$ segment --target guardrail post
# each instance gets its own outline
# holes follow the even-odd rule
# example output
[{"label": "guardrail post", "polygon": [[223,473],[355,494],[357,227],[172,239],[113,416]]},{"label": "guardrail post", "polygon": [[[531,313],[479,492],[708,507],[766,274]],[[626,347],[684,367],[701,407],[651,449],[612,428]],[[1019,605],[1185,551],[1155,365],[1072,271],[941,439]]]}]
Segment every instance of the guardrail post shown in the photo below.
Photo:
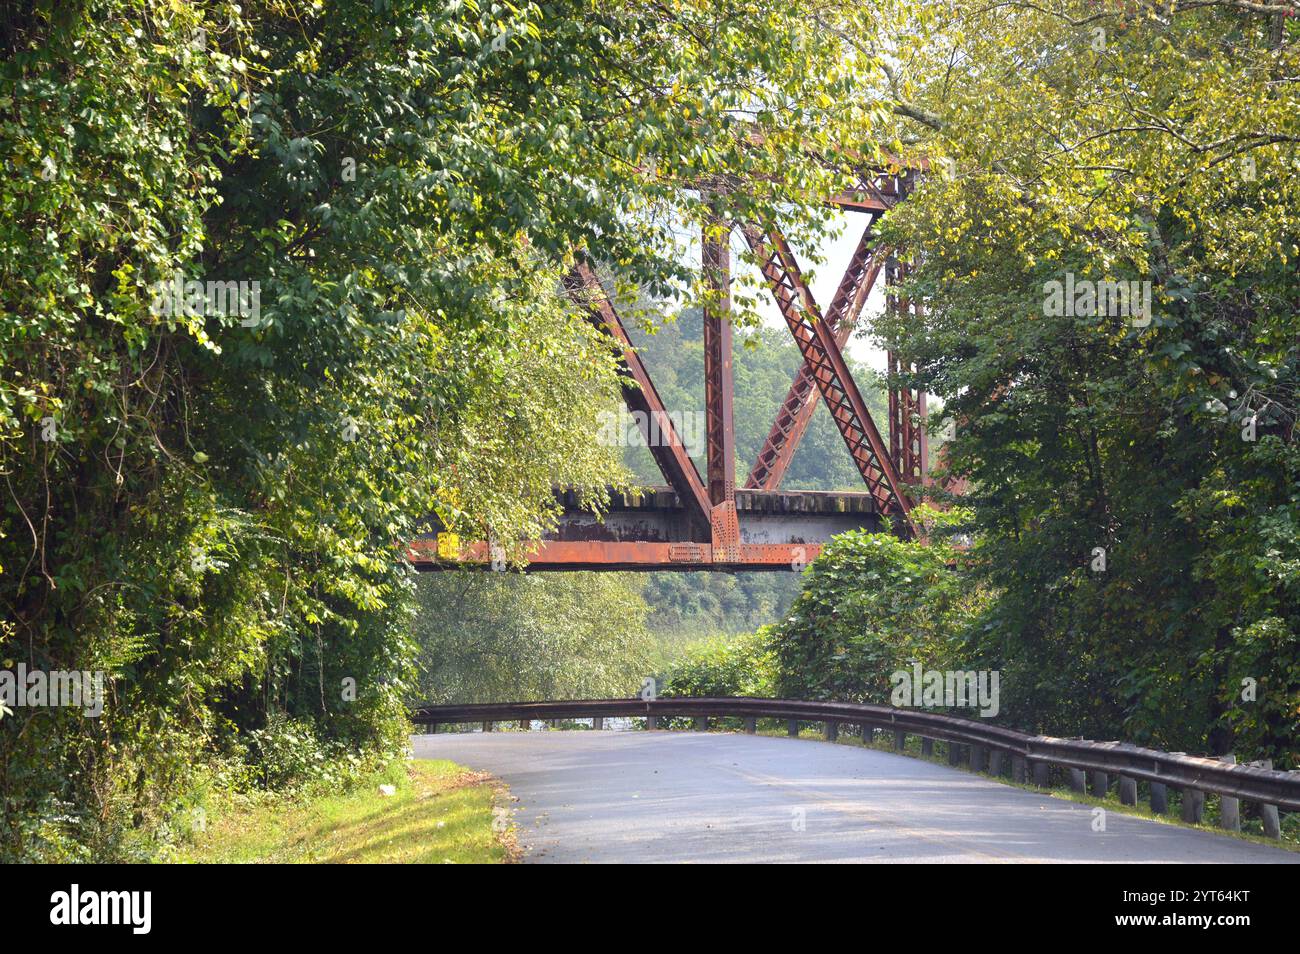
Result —
[{"label": "guardrail post", "polygon": [[[1220,808],[1219,827],[1231,831],[1237,832],[1241,831],[1240,818],[1240,802],[1238,798],[1225,795],[1220,795]],[[1236,755],[1220,755],[1219,760],[1227,764],[1236,764]]]},{"label": "guardrail post", "polygon": [[708,729],[708,718],[705,716],[697,716],[694,720],[694,729],[697,731],[706,732]]},{"label": "guardrail post", "polygon": [[646,720],[646,730],[653,730],[657,729],[657,716],[651,715],[647,715]]},{"label": "guardrail post", "polygon": [[790,719],[787,723],[787,735],[791,737],[797,737],[799,734],[799,725],[798,720]]},{"label": "guardrail post", "polygon": [[1259,804],[1259,808],[1263,824],[1264,836],[1273,839],[1280,839],[1280,820],[1277,806],[1268,804]]},{"label": "guardrail post", "polygon": [[592,722],[593,730],[603,730],[603,717],[593,717]]},{"label": "guardrail post", "polygon": [[482,721],[482,730],[484,733],[488,733],[492,732],[493,728],[493,721]]},{"label": "guardrail post", "polygon": [[1181,817],[1184,822],[1194,824],[1200,824],[1203,820],[1205,793],[1193,788],[1182,788],[1182,797]]},{"label": "guardrail post", "polygon": [[1137,805],[1137,783],[1135,779],[1129,776],[1119,775],[1119,797],[1122,805],[1133,806]]},{"label": "guardrail post", "polygon": [[824,736],[827,741],[836,741],[838,737],[838,722],[835,720],[826,720],[824,726]]},{"label": "guardrail post", "polygon": [[864,745],[871,745],[874,741],[875,731],[876,731],[874,727],[866,724],[861,725],[861,732],[862,740]]},{"label": "guardrail post", "polygon": [[989,751],[988,768],[988,773],[999,778],[1002,774],[1003,754],[1001,750],[993,749]]},{"label": "guardrail post", "polygon": [[970,747],[970,770],[973,772],[982,772],[985,768],[985,747],[981,745],[973,744]]},{"label": "guardrail post", "polygon": [[922,737],[921,742],[921,752],[923,756],[933,756],[934,741],[932,738]]},{"label": "guardrail post", "polygon": [[1074,768],[1069,768],[1069,786],[1074,792],[1086,794],[1086,775],[1083,770]]},{"label": "guardrail post", "polygon": [[[1181,795],[1180,816],[1184,822],[1200,822],[1203,807],[1203,795],[1198,807],[1194,789],[1182,788]],[[1179,756],[1188,754],[1182,751],[1169,753],[1170,755]]]},{"label": "guardrail post", "polygon": [[903,751],[906,746],[906,733],[902,730],[894,730],[894,747],[896,751]]},{"label": "guardrail post", "polygon": [[1151,811],[1155,814],[1164,814],[1168,811],[1167,789],[1165,783],[1150,782],[1150,803]]},{"label": "guardrail post", "polygon": [[[1277,805],[1259,803],[1258,807],[1261,817],[1265,838],[1280,839],[1280,819]],[[1273,770],[1273,761],[1268,759],[1248,763],[1250,766],[1269,770]]]},{"label": "guardrail post", "polygon": [[1028,781],[1028,767],[1026,758],[1018,754],[1013,754],[1011,758],[1011,764],[1012,780],[1017,783],[1024,784]]},{"label": "guardrail post", "polygon": [[1097,798],[1106,798],[1108,794],[1109,784],[1109,778],[1107,772],[1095,770],[1091,774],[1091,794]]},{"label": "guardrail post", "polygon": [[428,729],[428,734],[437,734],[438,724],[437,722],[430,722],[427,727]]},{"label": "guardrail post", "polygon": [[747,734],[756,734],[756,718],[752,717],[749,717],[744,719],[744,732]]},{"label": "guardrail post", "polygon": [[1035,761],[1033,764],[1033,784],[1037,787],[1043,789],[1049,788],[1050,782],[1050,767],[1049,763],[1041,761]]},{"label": "guardrail post", "polygon": [[947,760],[949,765],[956,766],[960,764],[961,758],[960,744],[949,741],[947,745],[947,752],[948,756]]}]

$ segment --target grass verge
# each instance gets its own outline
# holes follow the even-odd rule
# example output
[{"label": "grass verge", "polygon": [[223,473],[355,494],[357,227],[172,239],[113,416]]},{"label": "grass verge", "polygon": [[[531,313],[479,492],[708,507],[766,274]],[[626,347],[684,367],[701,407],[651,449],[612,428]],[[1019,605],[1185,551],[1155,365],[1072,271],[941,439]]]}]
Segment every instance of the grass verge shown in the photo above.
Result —
[{"label": "grass verge", "polygon": [[[493,819],[508,819],[505,787],[492,777],[445,760],[401,761],[338,794],[275,798],[258,804],[231,805],[177,853],[176,861],[199,863],[498,863],[516,861],[518,854],[512,826]],[[394,794],[382,795],[380,785],[393,786]]]}]

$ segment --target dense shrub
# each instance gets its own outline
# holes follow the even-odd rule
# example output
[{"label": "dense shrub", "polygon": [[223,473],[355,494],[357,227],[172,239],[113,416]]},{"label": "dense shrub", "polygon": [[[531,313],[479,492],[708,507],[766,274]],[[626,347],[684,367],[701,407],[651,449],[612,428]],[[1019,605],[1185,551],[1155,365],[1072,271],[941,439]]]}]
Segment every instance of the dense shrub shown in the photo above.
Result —
[{"label": "dense shrub", "polygon": [[917,662],[930,669],[971,669],[965,656],[965,634],[983,598],[953,566],[957,555],[944,543],[905,542],[888,534],[853,531],[835,537],[805,572],[804,587],[786,619],[771,629],[776,694],[788,698],[889,703],[891,688],[890,674]]},{"label": "dense shrub", "polygon": [[737,696],[770,697],[773,693],[774,660],[769,645],[769,633],[766,627],[750,634],[713,638],[687,647],[680,658],[674,662],[661,679],[660,694],[670,696],[720,697]]}]

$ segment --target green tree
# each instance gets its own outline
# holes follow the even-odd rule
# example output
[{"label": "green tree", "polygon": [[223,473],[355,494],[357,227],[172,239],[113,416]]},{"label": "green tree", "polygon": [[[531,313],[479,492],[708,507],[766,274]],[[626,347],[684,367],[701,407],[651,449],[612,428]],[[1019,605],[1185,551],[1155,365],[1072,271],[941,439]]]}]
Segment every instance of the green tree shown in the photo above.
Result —
[{"label": "green tree", "polygon": [[643,678],[652,674],[652,646],[645,624],[648,608],[635,582],[619,574],[590,573],[534,574],[469,572],[427,574],[417,584],[419,612],[414,632],[419,651],[420,674],[412,698],[414,702],[461,703],[634,696]]},{"label": "green tree", "polygon": [[[878,323],[877,331],[918,366],[914,381],[943,397],[959,429],[949,459],[975,486],[976,564],[1000,596],[976,631],[981,649],[1000,668],[1013,708],[1039,728],[1198,750],[1292,759],[1300,685],[1295,676],[1300,632],[1300,460],[1295,441],[1300,363],[1295,328],[1300,246],[1297,92],[1289,77],[1300,64],[1294,6],[1061,2],[1013,8],[961,3],[931,11],[922,28],[891,33],[900,45],[880,92],[894,103],[898,148],[928,158],[932,175],[887,224],[887,238],[918,251],[912,293],[929,304],[922,321]],[[1145,282],[1153,303],[1146,313],[1054,307],[1051,282]],[[1262,687],[1254,701],[1241,698],[1246,677]]]},{"label": "green tree", "polygon": [[[463,534],[535,539],[554,521],[553,484],[569,484],[598,499],[620,469],[593,441],[598,412],[614,394],[613,357],[558,291],[575,250],[607,263],[619,284],[702,300],[675,248],[669,223],[701,222],[705,204],[688,188],[728,171],[762,184],[725,198],[722,211],[816,235],[825,214],[803,196],[823,195],[834,171],[801,160],[804,149],[863,139],[872,114],[838,36],[817,30],[804,3],[772,10],[697,2],[494,6],[431,0],[158,4],[141,0],[29,0],[0,13],[0,150],[6,165],[0,196],[0,599],[6,624],[1,659],[47,669],[103,669],[111,685],[105,717],[90,723],[66,710],[17,711],[0,726],[4,857],[118,857],[148,852],[150,835],[179,810],[218,756],[253,759],[282,745],[247,745],[250,733],[285,725],[281,740],[311,738],[328,754],[390,754],[402,743],[411,673],[412,578],[401,548],[434,513]],[[846,3],[823,13],[845,23],[860,14]],[[180,276],[182,301],[160,294]],[[219,290],[247,282],[242,302]],[[191,299],[185,281],[206,283]]]}]

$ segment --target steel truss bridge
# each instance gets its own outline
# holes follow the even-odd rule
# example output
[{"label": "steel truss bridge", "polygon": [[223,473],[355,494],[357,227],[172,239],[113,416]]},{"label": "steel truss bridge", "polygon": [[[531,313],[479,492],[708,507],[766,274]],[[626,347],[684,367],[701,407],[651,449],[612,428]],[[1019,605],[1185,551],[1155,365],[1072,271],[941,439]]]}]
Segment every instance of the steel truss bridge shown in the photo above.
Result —
[{"label": "steel truss bridge", "polygon": [[[824,313],[812,295],[790,246],[780,231],[763,232],[749,223],[710,223],[702,231],[702,271],[715,302],[704,311],[706,472],[701,476],[609,296],[591,265],[581,260],[565,278],[566,293],[620,353],[624,401],[646,434],[646,442],[667,484],[634,496],[616,494],[604,519],[599,521],[575,494],[557,491],[564,510],[557,529],[532,547],[528,570],[796,570],[815,558],[831,535],[853,528],[890,529],[906,537],[915,534],[907,488],[927,481],[926,394],[908,389],[889,390],[887,441],[881,434],[846,363],[843,349],[882,270],[888,287],[902,281],[906,267],[876,241],[876,221],[909,193],[916,169],[870,169],[859,174],[854,187],[830,200],[834,207],[866,217],[856,248]],[[743,486],[737,486],[734,463],[732,328],[730,317],[730,236],[737,228],[760,263],[762,272],[803,360]],[[780,485],[819,402],[826,406],[866,487],[858,492],[781,491]],[[410,542],[407,555],[421,571],[503,564],[486,540],[464,544],[436,531]],[[916,314],[921,305],[890,294],[886,307]],[[902,368],[892,351],[887,358],[891,381]]]}]

